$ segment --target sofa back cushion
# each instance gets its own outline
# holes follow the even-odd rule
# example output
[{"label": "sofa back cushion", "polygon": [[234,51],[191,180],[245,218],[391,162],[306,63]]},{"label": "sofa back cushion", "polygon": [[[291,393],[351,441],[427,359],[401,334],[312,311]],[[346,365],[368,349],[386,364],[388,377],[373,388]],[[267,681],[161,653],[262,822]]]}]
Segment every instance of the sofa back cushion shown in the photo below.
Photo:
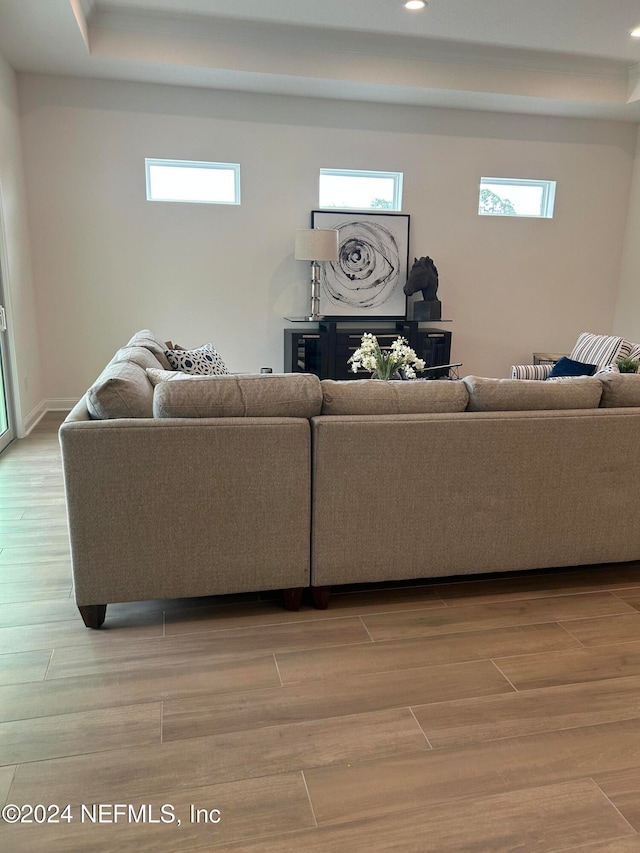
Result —
[{"label": "sofa back cushion", "polygon": [[150,351],[157,359],[161,367],[168,370],[172,369],[165,353],[165,345],[152,330],[145,329],[136,332],[126,346],[126,348],[133,347],[143,347]]},{"label": "sofa back cushion", "polygon": [[613,372],[599,376],[602,384],[602,396],[600,405],[607,408],[620,407],[640,407],[640,374],[624,373],[617,373]]},{"label": "sofa back cushion", "polygon": [[131,362],[136,364],[145,370],[148,368],[163,370],[161,363],[156,355],[146,347],[134,345],[124,347],[116,352],[110,364],[121,362]]},{"label": "sofa back cushion", "polygon": [[105,419],[153,417],[153,388],[146,374],[146,369],[162,369],[168,365],[162,345],[148,329],[135,334],[126,346],[118,350],[98,378],[87,391],[86,400],[89,413],[92,419]]},{"label": "sofa back cushion", "polygon": [[153,414],[153,388],[146,374],[146,369],[130,359],[121,361],[112,361],[103,371],[86,393],[87,408],[92,419],[140,418],[151,418]]},{"label": "sofa back cushion", "polygon": [[469,393],[468,411],[518,411],[598,408],[602,391],[601,381],[591,377],[580,377],[550,381],[484,378],[471,375],[462,380],[468,389]]},{"label": "sofa back cushion", "polygon": [[355,381],[322,380],[322,415],[379,415],[394,414],[451,413],[464,411],[468,402],[468,392],[466,386],[460,381],[386,381],[366,379]]},{"label": "sofa back cushion", "polygon": [[285,374],[201,376],[182,374],[180,380],[161,381],[156,385],[153,397],[153,416],[159,418],[271,417],[311,418],[319,414],[323,403],[319,377],[311,374]]}]

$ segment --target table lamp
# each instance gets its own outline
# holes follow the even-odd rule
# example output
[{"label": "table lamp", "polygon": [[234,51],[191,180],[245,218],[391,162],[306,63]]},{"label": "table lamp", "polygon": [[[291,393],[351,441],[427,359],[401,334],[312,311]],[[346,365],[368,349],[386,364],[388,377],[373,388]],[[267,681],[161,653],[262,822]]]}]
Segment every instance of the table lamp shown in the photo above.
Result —
[{"label": "table lamp", "polygon": [[295,240],[295,260],[311,260],[311,283],[310,316],[305,319],[316,321],[322,319],[320,312],[320,262],[337,261],[339,250],[338,230],[318,229],[303,229],[296,231]]}]

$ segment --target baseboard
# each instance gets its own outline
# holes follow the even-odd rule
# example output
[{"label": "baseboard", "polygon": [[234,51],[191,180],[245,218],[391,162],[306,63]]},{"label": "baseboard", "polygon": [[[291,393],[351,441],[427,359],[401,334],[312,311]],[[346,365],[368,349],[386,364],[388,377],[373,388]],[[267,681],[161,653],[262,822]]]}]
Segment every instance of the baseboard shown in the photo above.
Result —
[{"label": "baseboard", "polygon": [[45,401],[46,411],[62,411],[69,412],[75,406],[78,401],[78,398],[51,398]]},{"label": "baseboard", "polygon": [[41,401],[27,416],[24,421],[24,434],[18,437],[24,437],[28,436],[48,412],[61,411],[68,412],[74,407],[77,402],[77,398],[51,398]]},{"label": "baseboard", "polygon": [[23,434],[17,437],[27,437],[30,433],[37,425],[47,412],[46,401],[43,400],[23,419]]}]

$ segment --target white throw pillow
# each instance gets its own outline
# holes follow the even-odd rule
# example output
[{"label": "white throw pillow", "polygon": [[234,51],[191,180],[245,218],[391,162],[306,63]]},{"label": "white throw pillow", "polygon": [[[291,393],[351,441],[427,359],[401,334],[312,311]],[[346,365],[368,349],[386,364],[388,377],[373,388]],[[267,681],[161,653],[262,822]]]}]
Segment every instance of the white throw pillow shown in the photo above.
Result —
[{"label": "white throw pillow", "polygon": [[171,371],[154,368],[147,368],[146,371],[147,377],[154,387],[163,381],[170,381],[192,379],[198,378],[197,376],[185,374],[180,371]]}]

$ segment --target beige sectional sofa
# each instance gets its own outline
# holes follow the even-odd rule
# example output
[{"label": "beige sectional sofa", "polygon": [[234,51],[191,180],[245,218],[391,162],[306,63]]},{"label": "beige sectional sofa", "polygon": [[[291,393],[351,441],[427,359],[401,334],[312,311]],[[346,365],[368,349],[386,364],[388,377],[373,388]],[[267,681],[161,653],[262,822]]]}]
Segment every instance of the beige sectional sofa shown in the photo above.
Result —
[{"label": "beige sectional sofa", "polygon": [[181,377],[163,371],[162,358],[147,374],[148,354],[163,347],[149,332],[133,337],[74,409],[60,428],[76,600],[87,626],[100,627],[109,602],[283,589],[287,606],[298,607],[303,587],[312,586],[317,606],[326,606],[332,585],[640,560],[640,526],[634,521],[640,501],[640,375],[615,374],[549,382],[471,377],[458,381],[396,382],[335,382],[308,375]]}]

